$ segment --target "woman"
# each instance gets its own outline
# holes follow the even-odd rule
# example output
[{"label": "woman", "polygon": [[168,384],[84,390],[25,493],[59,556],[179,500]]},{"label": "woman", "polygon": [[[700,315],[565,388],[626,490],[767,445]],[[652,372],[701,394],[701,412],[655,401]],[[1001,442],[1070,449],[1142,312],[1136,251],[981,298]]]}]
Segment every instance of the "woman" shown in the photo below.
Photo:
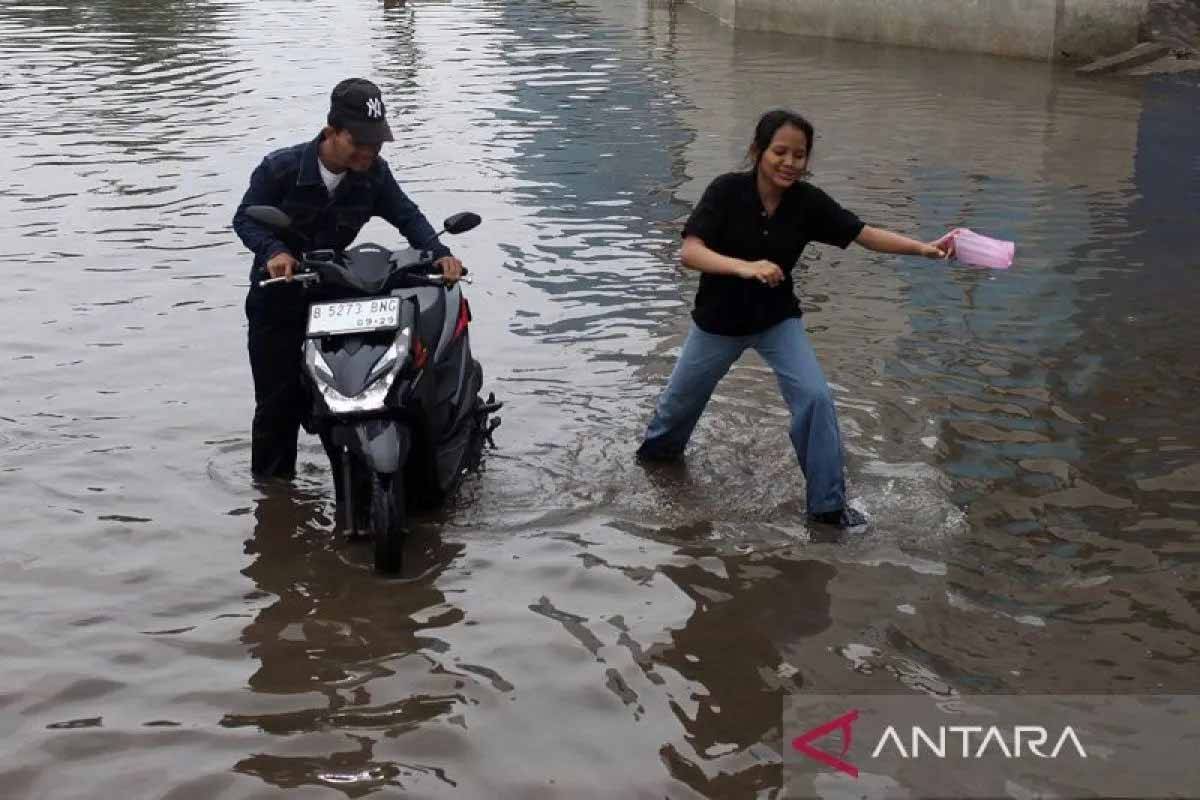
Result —
[{"label": "woman", "polygon": [[892,232],[868,226],[818,188],[804,181],[813,143],[814,127],[800,115],[783,109],[768,112],[758,121],[748,155],[754,166],[749,172],[723,174],[710,184],[685,225],[681,255],[683,266],[702,272],[691,329],[637,454],[644,461],[678,460],[717,383],[747,348],[755,348],[773,369],[791,413],[790,436],[807,483],[807,509],[811,520],[844,528],[862,525],[867,520],[846,502],[840,434],[831,392],[805,333],[791,272],[807,242],[816,241],[845,248],[853,241],[873,251],[941,259],[949,255],[941,243],[923,243]]}]

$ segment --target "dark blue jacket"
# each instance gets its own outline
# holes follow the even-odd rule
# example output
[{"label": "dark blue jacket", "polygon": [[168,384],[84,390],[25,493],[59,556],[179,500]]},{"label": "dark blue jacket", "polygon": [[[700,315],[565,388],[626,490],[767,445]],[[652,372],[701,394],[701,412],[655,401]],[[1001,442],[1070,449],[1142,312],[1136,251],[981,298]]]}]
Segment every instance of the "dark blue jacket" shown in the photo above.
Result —
[{"label": "dark blue jacket", "polygon": [[[367,173],[347,172],[331,198],[322,179],[318,166],[318,149],[321,139],[320,135],[314,140],[275,151],[266,156],[252,174],[250,184],[234,216],[233,228],[244,244],[254,253],[251,280],[273,255],[287,250],[298,257],[301,249],[347,249],[371,216],[380,216],[396,227],[413,248],[426,244],[436,232],[414,202],[401,190],[385,161],[378,157]],[[291,217],[294,229],[306,237],[308,242],[292,241],[248,217],[244,209],[251,205],[268,205],[280,208]],[[430,248],[436,258],[451,254],[449,248],[439,242]]]}]

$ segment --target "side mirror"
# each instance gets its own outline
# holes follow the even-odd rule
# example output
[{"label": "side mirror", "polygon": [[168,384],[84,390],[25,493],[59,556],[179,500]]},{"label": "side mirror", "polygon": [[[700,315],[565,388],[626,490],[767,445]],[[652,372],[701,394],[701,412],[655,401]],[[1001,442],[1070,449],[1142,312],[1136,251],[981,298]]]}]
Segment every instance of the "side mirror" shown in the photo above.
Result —
[{"label": "side mirror", "polygon": [[255,205],[246,207],[245,212],[248,217],[269,227],[279,230],[288,230],[292,225],[290,217],[279,208],[272,206]]},{"label": "side mirror", "polygon": [[459,212],[445,219],[444,224],[444,230],[452,234],[459,234],[471,230],[481,224],[482,220],[479,215],[471,212]]}]

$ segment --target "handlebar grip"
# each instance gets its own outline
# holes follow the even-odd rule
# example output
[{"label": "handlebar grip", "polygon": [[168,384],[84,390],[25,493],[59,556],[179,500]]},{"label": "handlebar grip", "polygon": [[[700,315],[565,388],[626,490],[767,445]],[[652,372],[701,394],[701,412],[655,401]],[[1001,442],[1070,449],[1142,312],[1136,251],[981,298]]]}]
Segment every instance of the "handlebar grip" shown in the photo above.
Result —
[{"label": "handlebar grip", "polygon": [[290,279],[286,276],[282,276],[259,281],[258,286],[262,288],[272,285],[288,282],[297,282],[302,284],[319,280],[319,276],[315,273],[302,272],[304,273],[294,273]]},{"label": "handlebar grip", "polygon": [[[430,285],[441,286],[445,285],[446,279],[444,275],[440,273],[429,273],[422,276],[428,281]],[[473,283],[472,279],[467,277],[465,274],[459,279],[459,282],[469,284]]]}]

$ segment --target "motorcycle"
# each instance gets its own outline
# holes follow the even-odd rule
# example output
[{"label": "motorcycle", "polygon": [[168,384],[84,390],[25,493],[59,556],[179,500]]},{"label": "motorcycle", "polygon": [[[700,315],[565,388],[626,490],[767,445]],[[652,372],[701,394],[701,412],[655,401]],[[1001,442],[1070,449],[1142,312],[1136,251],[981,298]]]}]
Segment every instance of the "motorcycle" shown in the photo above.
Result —
[{"label": "motorcycle", "polygon": [[[374,539],[374,568],[384,574],[401,570],[410,509],[435,509],[452,496],[468,473],[479,465],[485,443],[495,449],[492,435],[502,420],[494,415],[503,405],[491,394],[482,400],[483,369],[472,355],[469,339],[470,308],[459,284],[448,286],[435,268],[429,248],[443,233],[462,234],[480,225],[480,216],[465,211],[445,219],[443,230],[417,249],[390,250],[375,244],[359,244],[344,251],[304,250],[292,279],[303,284],[309,313],[303,357],[305,383],[312,396],[311,412],[303,427],[319,435],[331,462],[339,526],[353,538],[365,532]],[[246,215],[292,239],[302,241],[285,212],[271,206],[251,206]],[[287,278],[260,279],[260,288],[283,283]]]}]

